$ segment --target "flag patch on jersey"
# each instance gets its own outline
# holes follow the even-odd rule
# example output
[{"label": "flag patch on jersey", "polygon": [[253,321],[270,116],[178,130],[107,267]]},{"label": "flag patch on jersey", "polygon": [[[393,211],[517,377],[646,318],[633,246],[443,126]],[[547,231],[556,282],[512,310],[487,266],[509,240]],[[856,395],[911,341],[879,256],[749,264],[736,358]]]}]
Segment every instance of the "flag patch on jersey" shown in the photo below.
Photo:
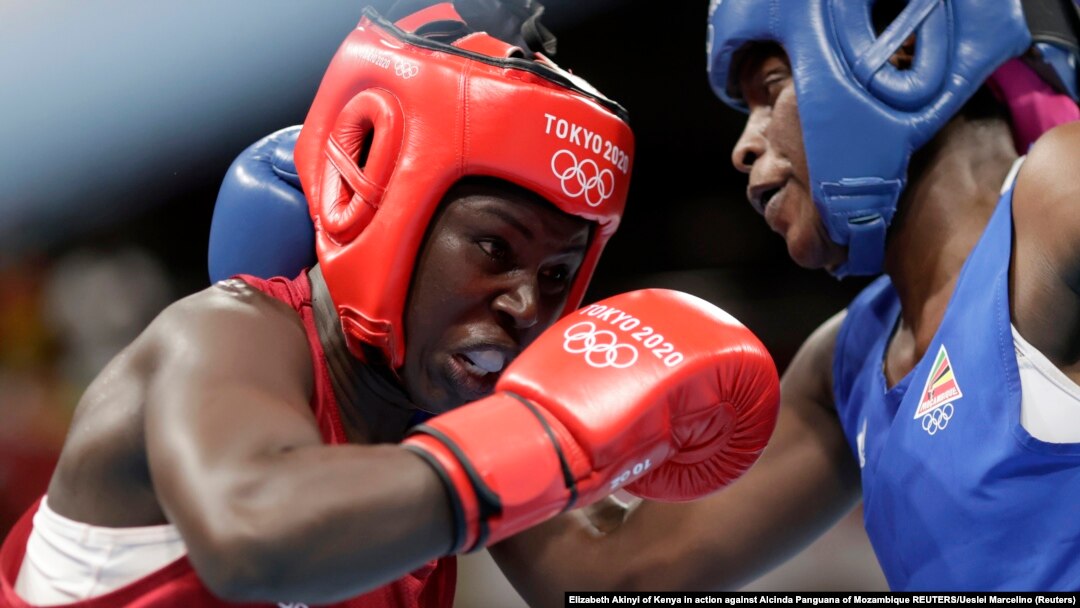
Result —
[{"label": "flag patch on jersey", "polygon": [[960,399],[963,395],[955,376],[945,346],[942,344],[925,385],[914,418],[917,419],[953,401]]}]

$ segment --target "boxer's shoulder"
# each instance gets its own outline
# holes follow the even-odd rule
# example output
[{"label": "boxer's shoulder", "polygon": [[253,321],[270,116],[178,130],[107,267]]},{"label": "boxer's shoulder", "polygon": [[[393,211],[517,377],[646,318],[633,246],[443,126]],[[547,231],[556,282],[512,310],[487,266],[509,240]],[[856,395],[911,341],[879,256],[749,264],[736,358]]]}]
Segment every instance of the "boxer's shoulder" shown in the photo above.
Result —
[{"label": "boxer's shoulder", "polygon": [[1077,178],[1077,172],[1080,168],[1080,121],[1058,125],[1040,137],[1032,147],[1018,175],[1014,200],[1015,205],[1057,215],[1056,208],[1062,207],[1071,213],[1062,212],[1060,217],[1080,218],[1080,214],[1076,214],[1077,195],[1080,191],[1080,182]]},{"label": "boxer's shoulder", "polygon": [[288,304],[239,279],[234,278],[218,282],[210,287],[178,300],[164,310],[147,328],[133,346],[145,351],[152,358],[172,354],[178,349],[189,348],[193,346],[211,348],[230,341],[258,341],[260,336],[279,336],[288,343],[306,344],[305,332],[302,320],[296,310]]},{"label": "boxer's shoulder", "polygon": [[1070,281],[1074,290],[1080,287],[1078,283],[1080,266],[1080,180],[1076,177],[1080,168],[1080,121],[1058,126],[1044,134],[1032,147],[1018,175],[1013,198],[1013,212],[1018,245],[1024,245],[1027,240],[1032,241],[1055,272]]},{"label": "boxer's shoulder", "polygon": [[170,409],[169,403],[212,393],[236,378],[272,391],[293,391],[305,395],[312,381],[310,355],[302,322],[294,309],[240,280],[228,280],[181,299],[164,309],[142,334],[116,356],[89,386],[78,405],[69,435],[49,489],[50,503],[71,519],[107,526],[151,525],[164,520],[150,480],[146,431],[148,415]]},{"label": "boxer's shoulder", "polygon": [[1080,214],[1075,213],[1077,196],[1080,191],[1080,182],[1077,178],[1077,172],[1080,168],[1080,121],[1055,127],[1039,138],[1030,150],[1017,176],[1013,202],[1015,215],[1030,215],[1035,219],[1041,217],[1047,220],[1046,224],[1051,225],[1063,220],[1068,224],[1080,224],[1067,218],[1080,218]]},{"label": "boxer's shoulder", "polygon": [[199,378],[212,373],[214,369],[241,377],[267,375],[258,371],[268,369],[279,373],[285,370],[307,371],[311,365],[307,334],[301,316],[290,305],[238,279],[229,279],[183,298],[166,308],[132,345],[142,365],[140,371],[151,384],[160,381],[162,376],[179,376]]},{"label": "boxer's shoulder", "polygon": [[1080,328],[1080,180],[1076,177],[1080,168],[1080,121],[1059,126],[1045,133],[1031,149],[1018,175],[1013,196],[1014,237],[1010,296],[1014,325],[1030,343],[1061,366],[1075,359],[1075,340]]},{"label": "boxer's shoulder", "polygon": [[[195,395],[218,382],[228,382],[232,378],[278,386],[287,383],[308,387],[312,378],[310,352],[303,323],[296,311],[284,303],[239,280],[230,280],[181,298],[164,309],[137,338],[119,353],[89,385],[77,407],[68,444],[85,440],[89,444],[103,443],[120,447],[127,445],[143,449],[143,421],[147,411],[166,399],[163,395]],[[81,422],[94,432],[81,433]]]}]

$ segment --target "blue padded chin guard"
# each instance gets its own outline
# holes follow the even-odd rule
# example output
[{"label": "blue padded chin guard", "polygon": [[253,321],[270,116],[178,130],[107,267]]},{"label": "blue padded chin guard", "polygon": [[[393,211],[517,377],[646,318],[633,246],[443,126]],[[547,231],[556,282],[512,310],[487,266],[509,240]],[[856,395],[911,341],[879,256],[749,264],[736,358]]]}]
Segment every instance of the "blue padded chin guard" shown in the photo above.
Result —
[{"label": "blue padded chin guard", "polygon": [[[737,91],[736,52],[751,42],[776,42],[785,50],[791,63],[814,201],[832,241],[848,247],[848,262],[831,272],[837,276],[878,273],[882,269],[886,231],[906,182],[907,169],[911,154],[934,136],[1002,62],[1026,52],[1032,41],[1019,0],[911,0],[896,19],[878,36],[871,21],[872,0],[713,0],[710,6],[707,46],[709,79],[714,92],[729,105],[744,112],[749,110]],[[888,59],[913,32],[918,42],[912,67],[898,70]]]},{"label": "blue padded chin guard", "polygon": [[211,225],[208,254],[209,277],[213,283],[238,274],[248,274],[263,278],[278,276],[294,277],[302,270],[315,264],[314,229],[293,160],[293,152],[301,127],[297,125],[277,131],[261,139],[242,152],[229,168],[218,195]]}]

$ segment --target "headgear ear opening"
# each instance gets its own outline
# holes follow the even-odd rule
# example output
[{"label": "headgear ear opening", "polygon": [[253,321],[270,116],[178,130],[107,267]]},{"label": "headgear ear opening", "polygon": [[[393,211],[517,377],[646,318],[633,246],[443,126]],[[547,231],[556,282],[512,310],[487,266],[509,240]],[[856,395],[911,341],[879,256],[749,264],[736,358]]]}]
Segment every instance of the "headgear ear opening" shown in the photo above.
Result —
[{"label": "headgear ear opening", "polygon": [[[951,41],[949,6],[937,0],[911,0],[883,31],[875,36],[870,13],[849,3],[833,3],[835,16],[842,21],[852,21],[862,17],[867,20],[866,27],[851,27],[838,30],[840,49],[852,73],[861,86],[884,103],[899,110],[915,110],[924,106],[940,91],[947,75],[947,64],[938,59],[950,51]],[[910,36],[915,36],[917,42],[912,66],[895,67],[889,60]]]},{"label": "headgear ear opening", "polygon": [[400,106],[386,90],[370,89],[360,93],[344,106],[325,144],[326,163],[323,171],[321,209],[317,216],[320,228],[324,230],[336,244],[343,245],[356,238],[370,222],[379,206],[399,156],[403,133],[403,122]]}]

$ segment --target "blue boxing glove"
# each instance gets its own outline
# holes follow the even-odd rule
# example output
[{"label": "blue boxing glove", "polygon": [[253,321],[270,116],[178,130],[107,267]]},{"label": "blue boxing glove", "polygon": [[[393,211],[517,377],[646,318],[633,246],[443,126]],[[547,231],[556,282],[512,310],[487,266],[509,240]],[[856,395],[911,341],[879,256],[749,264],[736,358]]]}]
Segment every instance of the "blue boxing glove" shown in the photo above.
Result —
[{"label": "blue boxing glove", "polygon": [[297,125],[280,130],[258,141],[242,152],[229,169],[218,194],[210,232],[208,262],[210,281],[215,282],[241,273],[266,278],[277,276],[295,277],[302,269],[315,265],[314,229],[293,160],[293,151],[301,127]]}]

